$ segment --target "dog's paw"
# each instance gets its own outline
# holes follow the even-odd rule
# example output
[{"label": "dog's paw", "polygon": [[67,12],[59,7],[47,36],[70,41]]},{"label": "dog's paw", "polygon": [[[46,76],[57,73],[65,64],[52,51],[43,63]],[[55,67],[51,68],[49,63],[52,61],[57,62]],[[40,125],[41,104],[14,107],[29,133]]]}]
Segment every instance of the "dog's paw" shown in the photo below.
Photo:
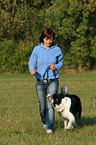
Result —
[{"label": "dog's paw", "polygon": [[72,126],[68,126],[63,129],[68,130],[75,128]]}]

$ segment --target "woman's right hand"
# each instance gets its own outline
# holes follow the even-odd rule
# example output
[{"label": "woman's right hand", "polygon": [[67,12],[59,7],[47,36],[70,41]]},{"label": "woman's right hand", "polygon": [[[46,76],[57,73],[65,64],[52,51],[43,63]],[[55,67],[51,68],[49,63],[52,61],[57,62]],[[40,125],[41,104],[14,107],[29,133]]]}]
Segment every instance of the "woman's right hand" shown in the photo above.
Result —
[{"label": "woman's right hand", "polygon": [[36,73],[38,71],[34,69],[31,71],[31,73],[32,75]]}]

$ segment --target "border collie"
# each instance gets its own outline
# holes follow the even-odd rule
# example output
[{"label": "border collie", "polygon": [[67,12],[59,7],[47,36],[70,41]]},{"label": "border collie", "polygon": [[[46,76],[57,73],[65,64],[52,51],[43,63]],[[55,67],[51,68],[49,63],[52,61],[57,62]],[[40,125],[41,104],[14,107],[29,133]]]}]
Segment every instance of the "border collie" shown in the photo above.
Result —
[{"label": "border collie", "polygon": [[47,99],[50,101],[53,106],[57,111],[63,119],[64,121],[64,125],[65,129],[71,129],[75,127],[77,127],[78,119],[82,118],[81,117],[82,108],[80,98],[76,95],[72,94],[68,94],[68,91],[66,86],[63,86],[61,89],[61,93],[54,94],[50,95],[50,94],[47,95]]}]

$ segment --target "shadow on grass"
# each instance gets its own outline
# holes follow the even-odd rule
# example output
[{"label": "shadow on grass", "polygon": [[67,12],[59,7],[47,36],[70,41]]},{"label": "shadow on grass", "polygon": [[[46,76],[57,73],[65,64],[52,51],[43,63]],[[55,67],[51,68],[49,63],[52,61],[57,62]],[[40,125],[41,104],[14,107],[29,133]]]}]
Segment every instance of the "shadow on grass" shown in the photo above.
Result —
[{"label": "shadow on grass", "polygon": [[80,120],[78,125],[82,128],[85,126],[92,126],[96,125],[96,117],[91,118],[93,117],[82,117]]},{"label": "shadow on grass", "polygon": [[[90,118],[92,117],[83,117],[79,120],[78,125],[79,126],[77,127],[82,128],[85,126],[92,126],[96,125],[96,117]],[[62,122],[61,119],[59,123],[59,121],[55,121],[54,128],[55,129],[59,128],[57,127],[64,128],[64,123],[62,118]]]}]

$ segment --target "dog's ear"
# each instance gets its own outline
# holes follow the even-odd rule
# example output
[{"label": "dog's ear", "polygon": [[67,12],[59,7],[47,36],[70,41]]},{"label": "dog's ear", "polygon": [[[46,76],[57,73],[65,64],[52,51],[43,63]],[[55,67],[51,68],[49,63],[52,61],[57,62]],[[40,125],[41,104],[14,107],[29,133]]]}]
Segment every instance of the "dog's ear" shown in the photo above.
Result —
[{"label": "dog's ear", "polygon": [[57,95],[58,94],[53,94],[53,99],[55,99]]},{"label": "dog's ear", "polygon": [[59,92],[58,94],[58,98],[60,98],[61,100],[62,96]]}]

